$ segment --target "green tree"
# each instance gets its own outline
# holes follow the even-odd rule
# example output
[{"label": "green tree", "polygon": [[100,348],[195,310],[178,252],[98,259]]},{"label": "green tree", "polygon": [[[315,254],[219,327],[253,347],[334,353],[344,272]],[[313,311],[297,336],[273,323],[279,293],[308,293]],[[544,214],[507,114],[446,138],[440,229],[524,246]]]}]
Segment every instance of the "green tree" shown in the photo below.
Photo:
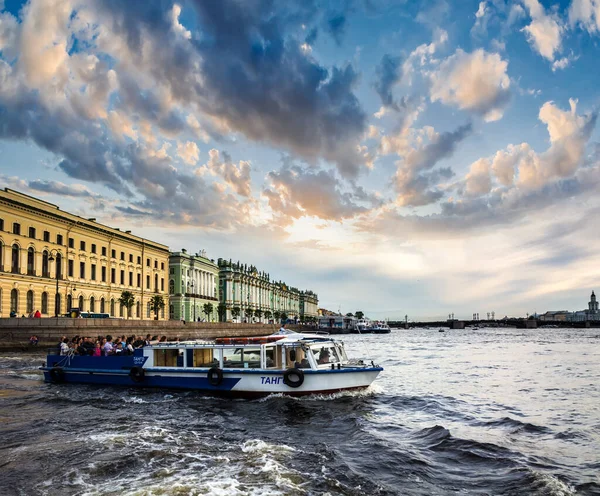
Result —
[{"label": "green tree", "polygon": [[203,313],[207,315],[207,321],[210,321],[210,316],[212,313],[214,309],[213,305],[211,303],[207,303],[203,305]]},{"label": "green tree", "polygon": [[260,322],[263,312],[263,311],[259,309],[256,309],[254,312],[254,314],[258,319]]},{"label": "green tree", "polygon": [[251,322],[254,314],[254,310],[249,308],[245,310],[245,314],[248,321],[249,322]]},{"label": "green tree", "polygon": [[240,308],[236,306],[237,307],[233,307],[231,311],[232,313],[232,317],[234,320],[238,318],[240,314],[241,310]]},{"label": "green tree", "polygon": [[150,310],[154,312],[155,316],[154,320],[158,320],[158,315],[159,311],[165,307],[165,303],[162,295],[154,295],[150,300]]},{"label": "green tree", "polygon": [[273,316],[275,321],[279,321],[281,314],[281,312],[279,311],[274,311]]},{"label": "green tree", "polygon": [[362,319],[364,317],[364,313],[362,311],[359,311],[355,312],[355,317],[358,319]]},{"label": "green tree", "polygon": [[288,317],[286,313],[285,312],[281,312],[280,316],[280,320],[284,322],[285,321],[289,318]]},{"label": "green tree", "polygon": [[217,312],[219,317],[219,321],[223,322],[225,319],[226,312],[227,308],[225,304],[221,303],[218,303],[220,304],[217,307]]},{"label": "green tree", "polygon": [[354,315],[350,312],[345,315],[348,317],[353,317]]},{"label": "green tree", "polygon": [[118,301],[121,305],[127,309],[127,318],[129,319],[131,316],[131,309],[133,306],[135,302],[135,298],[132,292],[128,291],[123,291]]},{"label": "green tree", "polygon": [[270,310],[266,310],[264,313],[265,319],[270,320],[270,319],[272,315],[271,311]]}]

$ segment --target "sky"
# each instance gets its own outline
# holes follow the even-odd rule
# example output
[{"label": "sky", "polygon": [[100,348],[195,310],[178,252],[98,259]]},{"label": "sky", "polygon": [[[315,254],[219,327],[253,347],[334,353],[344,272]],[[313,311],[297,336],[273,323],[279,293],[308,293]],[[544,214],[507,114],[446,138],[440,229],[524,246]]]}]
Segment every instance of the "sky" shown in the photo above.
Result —
[{"label": "sky", "polygon": [[468,318],[493,312],[498,317],[586,308],[592,289],[600,290],[599,224],[600,146],[597,118],[599,104],[600,0],[571,0],[563,2],[515,1],[267,0],[173,1],[69,0],[0,0],[0,185],[44,199],[66,210],[168,245],[171,250],[206,251],[209,258],[232,258],[270,273],[272,279],[318,293],[321,307],[345,313],[360,310],[372,318],[408,319]]}]

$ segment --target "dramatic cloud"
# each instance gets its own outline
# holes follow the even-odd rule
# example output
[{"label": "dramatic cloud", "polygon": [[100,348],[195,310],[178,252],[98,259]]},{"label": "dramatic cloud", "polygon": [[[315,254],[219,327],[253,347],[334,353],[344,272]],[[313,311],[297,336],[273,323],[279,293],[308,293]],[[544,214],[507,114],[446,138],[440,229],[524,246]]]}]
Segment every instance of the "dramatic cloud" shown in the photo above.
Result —
[{"label": "dramatic cloud", "polygon": [[562,39],[563,27],[555,16],[546,14],[544,7],[540,4],[538,0],[523,0],[524,5],[526,6],[532,19],[531,23],[523,29],[527,36],[528,41],[539,54],[550,61],[554,61],[554,56],[555,52],[560,52]]},{"label": "dramatic cloud", "polygon": [[441,64],[439,70],[432,75],[431,101],[439,101],[448,105],[455,105],[460,108],[481,116],[488,122],[499,120],[510,98],[510,80],[506,72],[508,63],[495,53],[488,53],[481,49],[477,50],[471,54],[466,53],[459,49]]},{"label": "dramatic cloud", "polygon": [[[267,198],[269,205],[274,212],[288,219],[297,219],[304,216],[312,216],[327,220],[338,220],[352,218],[359,214],[367,212],[369,207],[378,206],[380,202],[377,197],[366,193],[364,189],[355,187],[350,191],[344,191],[344,187],[331,171],[314,171],[291,165],[283,168],[279,171],[273,171],[268,174],[268,179],[271,185],[263,191],[263,195]],[[366,206],[358,204],[363,202]]]},{"label": "dramatic cloud", "polygon": [[572,0],[568,14],[571,25],[579,24],[583,28],[587,30],[590,34],[594,34],[600,31],[600,1],[596,0]]},{"label": "dramatic cloud", "polygon": [[392,88],[400,79],[402,75],[402,59],[399,57],[394,57],[387,54],[382,57],[381,63],[376,67],[376,74],[375,89],[381,99],[383,106],[398,109],[398,104],[394,101],[392,93]]},{"label": "dramatic cloud", "polygon": [[436,166],[439,161],[452,155],[458,143],[463,140],[470,134],[472,129],[471,125],[467,124],[458,128],[454,132],[437,133],[431,128],[424,129],[420,140],[428,142],[408,151],[401,160],[396,163],[398,167],[393,180],[398,195],[397,202],[398,206],[421,206],[435,202],[443,196],[443,191],[436,189],[430,189],[433,184],[449,179],[454,173],[449,169],[442,169],[430,172],[432,168]]},{"label": "dramatic cloud", "polygon": [[199,159],[199,149],[196,143],[189,141],[185,143],[178,143],[177,148],[177,155],[185,162],[190,165],[195,165]]},{"label": "dramatic cloud", "polygon": [[249,162],[245,161],[241,161],[236,166],[227,152],[222,153],[223,158],[221,160],[221,155],[217,149],[211,149],[209,152],[209,160],[205,166],[196,172],[202,174],[204,169],[208,170],[212,174],[218,175],[224,179],[226,184],[230,186],[239,196],[250,197],[251,193],[251,180],[250,175],[251,167]]}]

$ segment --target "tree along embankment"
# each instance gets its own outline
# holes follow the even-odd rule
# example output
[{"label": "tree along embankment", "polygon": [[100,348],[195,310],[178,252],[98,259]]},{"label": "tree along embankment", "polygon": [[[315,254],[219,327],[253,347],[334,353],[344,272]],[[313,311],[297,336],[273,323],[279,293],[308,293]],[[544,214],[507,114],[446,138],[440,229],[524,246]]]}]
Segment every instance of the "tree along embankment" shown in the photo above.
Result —
[{"label": "tree along embankment", "polygon": [[29,342],[31,336],[36,335],[39,341],[37,347],[43,349],[56,346],[62,336],[69,338],[76,336],[88,336],[94,339],[98,336],[123,336],[140,335],[144,337],[148,334],[152,336],[166,336],[167,340],[212,339],[219,337],[254,336],[268,335],[277,331],[280,326],[273,324],[219,323],[211,323],[172,321],[110,319],[72,318],[47,318],[39,319],[17,318],[1,318],[0,323],[0,349],[5,351],[28,350],[34,348]]}]

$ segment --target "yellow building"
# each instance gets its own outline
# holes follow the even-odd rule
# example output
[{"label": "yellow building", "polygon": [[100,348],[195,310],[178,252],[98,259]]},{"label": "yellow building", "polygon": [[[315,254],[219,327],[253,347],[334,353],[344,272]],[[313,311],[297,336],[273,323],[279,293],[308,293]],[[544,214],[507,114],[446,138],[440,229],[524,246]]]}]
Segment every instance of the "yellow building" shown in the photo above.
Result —
[{"label": "yellow building", "polygon": [[[167,246],[97,223],[94,218],[86,219],[60,210],[57,206],[7,188],[0,192],[0,316],[7,318],[12,311],[21,316],[39,310],[44,318],[64,314],[73,308],[91,312],[107,313],[115,317],[128,317],[126,308],[122,308],[118,301],[123,291],[130,291],[136,298],[129,317],[141,319],[153,319],[155,314],[150,311],[150,300],[155,295],[162,295],[167,309],[168,303],[167,281],[169,252]],[[165,318],[164,308],[159,314],[160,320]]]}]

